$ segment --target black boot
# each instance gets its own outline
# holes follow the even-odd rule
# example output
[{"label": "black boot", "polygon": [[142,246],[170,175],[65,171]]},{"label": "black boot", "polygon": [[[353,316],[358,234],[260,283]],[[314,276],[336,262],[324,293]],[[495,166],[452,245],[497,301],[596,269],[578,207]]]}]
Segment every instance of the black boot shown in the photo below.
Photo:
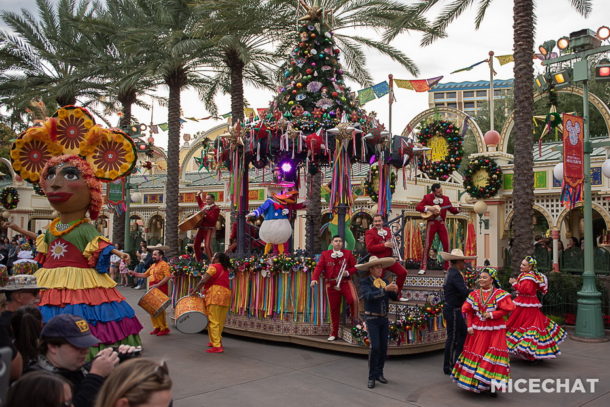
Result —
[{"label": "black boot", "polygon": [[369,379],[368,382],[367,386],[370,390],[371,389],[375,387],[375,380],[373,379]]}]

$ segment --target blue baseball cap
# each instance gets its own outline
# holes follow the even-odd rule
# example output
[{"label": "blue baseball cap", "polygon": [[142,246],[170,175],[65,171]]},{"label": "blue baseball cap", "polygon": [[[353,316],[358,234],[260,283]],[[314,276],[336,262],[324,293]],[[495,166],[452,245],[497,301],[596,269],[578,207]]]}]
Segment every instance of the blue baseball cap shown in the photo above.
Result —
[{"label": "blue baseball cap", "polygon": [[88,323],[83,318],[69,314],[61,314],[52,318],[43,328],[41,332],[41,338],[62,338],[69,342],[72,345],[78,348],[88,348],[99,344],[101,341],[92,334]]}]

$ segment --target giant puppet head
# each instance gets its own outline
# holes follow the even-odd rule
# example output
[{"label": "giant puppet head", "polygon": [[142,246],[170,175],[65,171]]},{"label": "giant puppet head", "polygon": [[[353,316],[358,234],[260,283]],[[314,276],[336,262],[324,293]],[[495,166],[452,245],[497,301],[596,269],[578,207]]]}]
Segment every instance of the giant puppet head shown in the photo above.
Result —
[{"label": "giant puppet head", "polygon": [[53,208],[61,213],[83,211],[88,212],[91,219],[96,220],[102,206],[102,191],[101,182],[113,181],[130,173],[136,163],[137,155],[135,146],[131,138],[118,129],[107,129],[95,124],[93,117],[82,107],[67,106],[60,109],[41,126],[29,128],[16,139],[10,151],[10,157],[14,169],[23,179],[34,184],[39,183]]}]

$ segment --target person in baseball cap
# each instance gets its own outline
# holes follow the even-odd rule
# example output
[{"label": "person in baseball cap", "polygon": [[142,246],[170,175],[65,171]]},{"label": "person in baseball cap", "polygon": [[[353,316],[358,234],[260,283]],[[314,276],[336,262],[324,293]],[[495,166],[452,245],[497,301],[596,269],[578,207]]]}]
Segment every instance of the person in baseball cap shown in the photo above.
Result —
[{"label": "person in baseball cap", "polygon": [[49,320],[42,330],[40,337],[39,354],[36,362],[28,367],[27,371],[44,371],[61,376],[73,384],[73,406],[78,407],[93,407],[97,394],[105,379],[119,362],[118,353],[109,347],[98,352],[90,363],[86,363],[91,347],[98,345],[101,341],[92,334],[89,324],[81,317],[69,314],[60,314]]},{"label": "person in baseball cap", "polygon": [[88,323],[82,318],[69,314],[61,314],[52,318],[44,327],[41,332],[41,338],[62,338],[76,348],[88,348],[96,345],[101,342],[101,341],[92,334]]}]

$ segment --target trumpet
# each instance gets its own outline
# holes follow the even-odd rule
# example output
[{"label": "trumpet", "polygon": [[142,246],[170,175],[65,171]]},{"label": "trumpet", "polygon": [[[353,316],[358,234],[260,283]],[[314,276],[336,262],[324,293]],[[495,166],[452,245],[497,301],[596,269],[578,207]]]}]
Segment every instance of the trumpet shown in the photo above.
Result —
[{"label": "trumpet", "polygon": [[342,265],[339,272],[339,275],[336,280],[337,280],[337,282],[335,286],[333,288],[338,291],[340,291],[340,286],[344,273],[344,272],[346,269],[346,260],[344,259],[342,263]]},{"label": "trumpet", "polygon": [[392,232],[392,238],[391,242],[392,242],[393,257],[397,258],[397,261],[403,261],[401,253],[396,236]]}]

